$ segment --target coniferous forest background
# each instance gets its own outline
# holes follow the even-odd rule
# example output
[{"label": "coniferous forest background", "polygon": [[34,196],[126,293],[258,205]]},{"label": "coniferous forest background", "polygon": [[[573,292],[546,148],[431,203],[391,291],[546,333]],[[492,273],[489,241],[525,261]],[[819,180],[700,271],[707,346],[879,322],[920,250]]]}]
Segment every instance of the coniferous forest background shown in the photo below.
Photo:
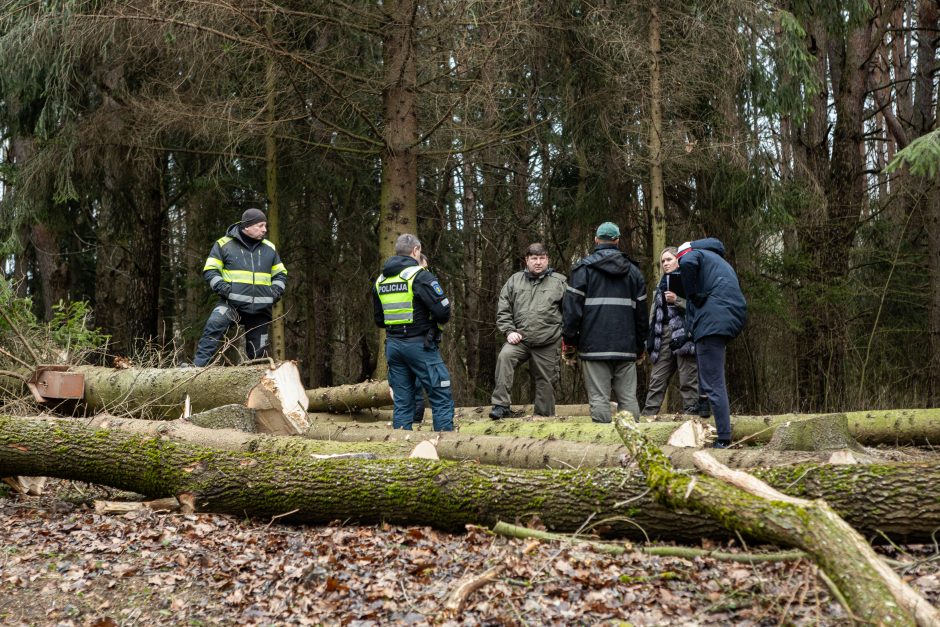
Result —
[{"label": "coniferous forest background", "polygon": [[[554,268],[564,273],[586,251],[599,221],[615,220],[624,234],[621,243],[654,285],[661,247],[705,236],[723,239],[749,301],[749,325],[727,353],[730,396],[736,414],[937,405],[940,398],[940,202],[937,78],[938,2],[925,0],[699,1],[384,0],[380,2],[300,0],[1,0],[0,5],[0,235],[9,285],[40,319],[52,320],[59,302],[89,301],[95,326],[112,336],[106,353],[169,365],[189,359],[213,300],[200,274],[211,243],[251,205],[268,211],[271,234],[291,274],[283,308],[283,357],[298,360],[309,388],[358,381],[374,375],[380,339],[372,320],[370,285],[399,232],[416,232],[456,309],[443,342],[458,404],[487,403],[501,339],[494,326],[497,294],[531,240],[546,242]],[[575,402],[584,395],[576,370],[565,368],[558,401]],[[519,376],[517,401],[527,399],[526,377]]]}]

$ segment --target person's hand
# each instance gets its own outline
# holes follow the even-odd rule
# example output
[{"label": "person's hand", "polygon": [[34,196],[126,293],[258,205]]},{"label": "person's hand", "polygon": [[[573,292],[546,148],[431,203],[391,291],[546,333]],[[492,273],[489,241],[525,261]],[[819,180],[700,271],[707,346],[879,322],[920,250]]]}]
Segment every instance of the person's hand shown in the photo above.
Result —
[{"label": "person's hand", "polygon": [[507,334],[506,339],[508,343],[514,345],[518,344],[522,341],[523,337],[520,333],[514,331]]},{"label": "person's hand", "polygon": [[562,345],[562,350],[561,354],[562,360],[565,365],[572,366],[574,365],[577,359],[577,346],[568,345],[563,342]]},{"label": "person's hand", "polygon": [[637,366],[641,365],[646,361],[647,357],[647,353],[644,352],[644,353],[639,356],[636,360],[636,362],[635,362]]},{"label": "person's hand", "polygon": [[677,296],[674,292],[670,291],[665,291],[664,295],[666,302],[670,304],[674,304],[677,300]]}]

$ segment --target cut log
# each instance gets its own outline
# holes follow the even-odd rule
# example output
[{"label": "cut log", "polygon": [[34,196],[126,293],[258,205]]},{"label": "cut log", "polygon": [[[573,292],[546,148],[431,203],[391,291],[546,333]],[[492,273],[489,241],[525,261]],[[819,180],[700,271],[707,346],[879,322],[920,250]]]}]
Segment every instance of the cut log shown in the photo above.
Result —
[{"label": "cut log", "polygon": [[[202,428],[188,421],[148,421],[101,415],[88,422],[91,426],[120,430],[145,435],[152,435],[224,450],[251,452],[269,452],[281,455],[299,455],[310,459],[341,455],[357,455],[384,458],[400,458],[409,456],[416,444],[429,437],[419,433],[396,430],[356,429],[341,424],[330,429],[321,424],[314,425],[307,433],[320,438],[309,438],[307,443],[294,437],[281,438],[268,435],[254,435],[238,431]],[[632,463],[626,448],[621,445],[600,445],[572,442],[484,436],[464,436],[451,432],[434,434],[435,447],[440,458],[456,461],[470,461],[521,468],[538,469],[548,468],[567,469],[602,467],[626,467]],[[758,449],[716,451],[716,455],[730,467],[739,467],[839,463],[871,463],[876,461],[869,456],[834,460],[831,453],[765,453]],[[673,464],[680,467],[693,467],[691,449],[664,447]]]},{"label": "cut log", "polygon": [[[488,415],[491,410],[491,406],[466,406],[462,407],[455,407],[455,420],[461,422],[492,421]],[[585,404],[578,405],[557,405],[555,409],[555,417],[578,417],[579,421],[590,422],[590,406]],[[545,416],[534,416],[534,406],[530,404],[510,406],[513,418],[545,420]],[[391,421],[393,412],[390,408],[373,409],[376,419]],[[427,422],[432,419],[432,412],[429,408],[425,408],[424,418]],[[612,403],[613,412],[616,412],[616,404]]]},{"label": "cut log", "polygon": [[[452,460],[474,460],[487,464],[535,469],[546,468],[563,469],[624,466],[629,464],[627,449],[620,444],[601,444],[549,438],[504,436],[469,435],[463,429],[459,432],[441,432],[433,434],[438,438],[437,450],[441,458]],[[403,441],[418,442],[424,437],[430,437],[431,432],[395,430],[379,425],[336,423],[315,420],[304,437],[322,440],[349,442],[386,442]],[[730,449],[715,452],[722,462],[732,467],[777,466],[810,463],[870,463],[876,461],[872,455],[859,453],[852,460],[840,459],[833,460],[831,452],[817,453],[776,453],[759,449]],[[675,466],[693,468],[691,450],[678,447],[663,447]],[[605,434],[611,425],[598,425]]]},{"label": "cut log", "polygon": [[818,451],[851,450],[864,455],[862,447],[850,436],[848,428],[848,420],[844,414],[834,414],[805,420],[788,421],[777,426],[771,439],[765,447],[770,450],[789,451]]},{"label": "cut log", "polygon": [[[631,469],[528,470],[431,460],[313,460],[290,454],[229,452],[175,441],[171,439],[96,428],[74,420],[39,420],[0,416],[0,475],[50,476],[101,484],[155,498],[191,494],[197,510],[269,519],[290,512],[280,522],[327,523],[336,519],[426,525],[447,530],[461,530],[469,523],[491,526],[499,520],[524,521],[536,515],[549,530],[565,532],[580,530],[588,521],[603,521],[597,530],[607,535],[643,539],[647,537],[695,542],[704,537],[727,538],[732,535],[705,515],[673,511],[653,501],[642,475]],[[895,465],[802,466],[755,471],[756,475],[787,494],[807,498],[823,498],[860,533],[915,541],[928,540],[940,523],[940,464],[899,464]]]},{"label": "cut log", "polygon": [[811,501],[786,495],[748,474],[728,469],[704,451],[696,453],[697,465],[710,476],[693,476],[675,471],[661,451],[646,441],[627,413],[615,416],[615,424],[625,444],[637,459],[658,501],[677,510],[692,510],[712,517],[733,531],[780,545],[798,548],[807,552],[843,595],[856,617],[874,624],[914,624],[929,625],[940,625],[940,614],[881,560],[864,539],[843,520],[823,500]]},{"label": "cut log", "polygon": [[[149,436],[221,450],[270,454],[282,456],[295,456],[310,459],[366,453],[385,458],[406,457],[413,447],[413,442],[363,442],[349,443],[337,441],[325,441],[293,437],[281,437],[268,434],[254,434],[236,430],[209,428],[204,428],[187,421],[156,421],[124,418],[107,415],[99,415],[89,420],[86,424],[96,428],[118,430],[138,435]],[[39,421],[50,419],[35,418]]]},{"label": "cut log", "polygon": [[156,369],[115,369],[85,366],[73,368],[85,376],[85,403],[92,413],[126,414],[144,418],[175,419],[182,415],[184,398],[189,395],[193,412],[197,413],[228,404],[240,404],[257,411],[257,431],[273,433],[302,433],[308,426],[306,415],[307,398],[295,362],[284,362],[272,368],[262,366]]},{"label": "cut log", "polygon": [[355,384],[306,390],[306,394],[309,402],[307,410],[315,412],[337,412],[342,413],[359,411],[359,409],[388,406],[393,402],[388,381],[369,381]]},{"label": "cut log", "polygon": [[[866,446],[932,446],[940,444],[940,408],[925,409],[881,410],[850,412],[844,414],[848,421],[849,434],[860,444]],[[748,444],[766,444],[771,438],[777,426],[785,423],[816,418],[833,414],[779,414],[781,415],[758,416],[737,415],[732,417],[732,439],[736,442],[743,441]],[[544,425],[539,428],[540,435],[562,437],[560,433],[575,424],[593,425],[588,415],[575,415],[548,419],[529,416],[498,421],[508,426],[494,426],[492,432],[514,428],[507,425],[518,421]],[[650,424],[677,424],[688,420],[689,416],[681,414],[657,415]],[[461,420],[460,427],[478,434],[489,429],[483,425],[496,425],[497,421],[469,420],[475,424],[467,424]],[[662,445],[668,440],[649,434],[652,443]]]}]

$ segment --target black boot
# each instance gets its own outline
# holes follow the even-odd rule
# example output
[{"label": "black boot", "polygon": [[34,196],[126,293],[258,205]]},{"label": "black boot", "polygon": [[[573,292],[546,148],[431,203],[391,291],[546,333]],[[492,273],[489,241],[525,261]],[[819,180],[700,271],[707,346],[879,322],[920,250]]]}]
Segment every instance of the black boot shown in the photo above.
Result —
[{"label": "black boot", "polygon": [[496,420],[508,417],[511,415],[510,407],[506,406],[498,405],[494,405],[490,413],[489,412],[489,417]]},{"label": "black boot", "polygon": [[717,449],[727,449],[731,444],[731,440],[726,440],[718,439],[713,443],[712,448]]}]

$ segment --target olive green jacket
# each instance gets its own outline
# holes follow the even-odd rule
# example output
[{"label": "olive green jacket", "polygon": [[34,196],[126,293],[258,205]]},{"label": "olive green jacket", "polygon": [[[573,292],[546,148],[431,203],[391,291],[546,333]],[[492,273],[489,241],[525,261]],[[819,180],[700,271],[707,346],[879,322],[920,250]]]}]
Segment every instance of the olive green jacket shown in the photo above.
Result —
[{"label": "olive green jacket", "polygon": [[534,346],[541,346],[557,342],[561,335],[562,314],[561,305],[568,281],[565,276],[549,268],[544,274],[537,278],[532,278],[526,270],[513,274],[504,285],[500,293],[497,311],[497,327],[504,337],[514,331],[522,334],[525,345]]}]

